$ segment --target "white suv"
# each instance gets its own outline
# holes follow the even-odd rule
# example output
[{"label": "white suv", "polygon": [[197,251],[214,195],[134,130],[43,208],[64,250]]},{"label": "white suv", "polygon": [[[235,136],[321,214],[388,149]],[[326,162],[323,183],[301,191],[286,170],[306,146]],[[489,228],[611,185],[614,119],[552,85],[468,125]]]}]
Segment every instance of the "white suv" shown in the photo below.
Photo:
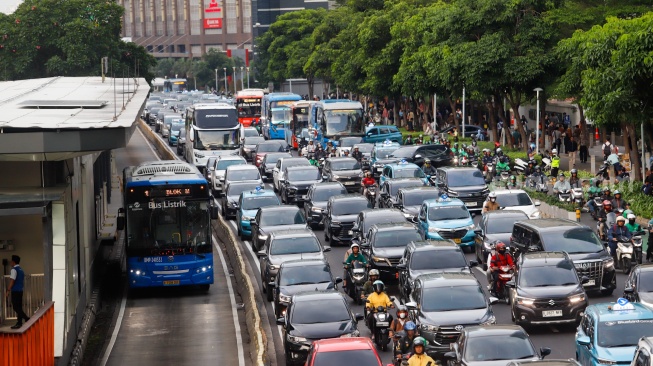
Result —
[{"label": "white suv", "polygon": [[[520,189],[498,189],[493,191],[497,197],[497,202],[502,209],[516,210],[524,212],[530,219],[535,219],[540,218],[540,212],[537,207],[541,205],[540,201],[533,201],[525,191]],[[489,200],[489,196],[485,201]]]},{"label": "white suv", "polygon": [[211,169],[211,167],[207,167],[210,171],[210,177],[212,190],[215,197],[219,197],[224,190],[225,186],[225,177],[226,171],[229,166],[240,165],[245,165],[247,164],[246,160],[242,157],[237,155],[225,155],[216,157],[214,164],[214,169]]}]

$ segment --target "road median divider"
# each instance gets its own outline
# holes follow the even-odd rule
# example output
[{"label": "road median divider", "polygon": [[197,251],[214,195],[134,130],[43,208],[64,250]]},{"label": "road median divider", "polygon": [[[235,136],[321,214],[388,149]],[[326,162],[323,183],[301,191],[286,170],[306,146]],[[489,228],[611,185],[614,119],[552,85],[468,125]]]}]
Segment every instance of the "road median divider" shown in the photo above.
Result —
[{"label": "road median divider", "polygon": [[139,119],[138,127],[145,136],[148,141],[152,144],[157,151],[160,157],[164,160],[178,160],[177,156],[168,146],[163,140],[159,138],[157,134],[141,119]]}]

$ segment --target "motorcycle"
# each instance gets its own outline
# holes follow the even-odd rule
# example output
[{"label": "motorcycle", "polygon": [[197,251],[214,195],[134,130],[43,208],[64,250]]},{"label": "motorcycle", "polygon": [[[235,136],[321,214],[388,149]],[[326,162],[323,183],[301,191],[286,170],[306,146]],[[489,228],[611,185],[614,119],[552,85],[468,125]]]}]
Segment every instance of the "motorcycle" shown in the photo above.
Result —
[{"label": "motorcycle", "polygon": [[571,191],[566,189],[557,192],[557,196],[560,202],[570,202],[571,200]]},{"label": "motorcycle", "polygon": [[528,185],[531,189],[536,191],[539,192],[547,193],[548,191],[548,180],[544,178],[546,177],[544,175],[536,176],[532,175],[528,177]]},{"label": "motorcycle", "polygon": [[490,162],[485,165],[484,176],[486,183],[487,183],[491,182],[494,178],[495,171],[494,164]]},{"label": "motorcycle", "polygon": [[572,200],[574,203],[575,207],[582,208],[584,204],[583,192],[582,188],[572,188],[571,193]]},{"label": "motorcycle", "polygon": [[366,197],[369,202],[371,206],[371,208],[375,208],[376,203],[377,191],[377,186],[375,185],[365,187],[367,188]]},{"label": "motorcycle", "polygon": [[347,265],[346,262],[342,262],[347,270],[348,278],[346,292],[358,305],[362,305],[363,286],[367,280],[367,268],[362,262],[358,261],[354,261],[349,265]]},{"label": "motorcycle", "polygon": [[634,247],[633,249],[633,243],[625,237],[619,237],[617,241],[616,256],[617,262],[621,267],[624,274],[628,274],[630,272],[632,265]]},{"label": "motorcycle", "polygon": [[633,243],[634,250],[633,257],[635,264],[642,264],[643,257],[642,248],[642,237],[645,233],[645,231],[641,230],[633,233],[632,239]]},{"label": "motorcycle", "polygon": [[593,201],[594,211],[590,211],[590,213],[593,219],[596,220],[598,219],[597,213],[602,206],[602,201],[603,203],[602,197],[599,195],[595,195],[589,199]]},{"label": "motorcycle", "polygon": [[[368,324],[368,327],[372,333],[374,337],[374,342],[377,348],[381,350],[385,352],[390,341],[389,334],[389,330],[390,324],[392,320],[392,316],[388,313],[386,308],[382,306],[378,306],[373,314],[373,324]],[[395,300],[392,297],[391,300]]]},{"label": "motorcycle", "polygon": [[541,168],[544,173],[549,173],[551,170],[551,159],[549,158],[542,158],[542,163]]},{"label": "motorcycle", "polygon": [[499,271],[497,279],[497,283],[495,285],[495,289],[497,297],[501,300],[504,300],[507,304],[509,300],[509,295],[508,288],[506,285],[506,283],[512,280],[514,275],[514,270],[508,265],[499,267]]},{"label": "motorcycle", "polygon": [[499,178],[500,182],[504,185],[509,181],[510,177],[510,173],[507,171],[504,170],[500,172]]},{"label": "motorcycle", "polygon": [[523,173],[528,166],[528,163],[519,158],[516,158],[514,162],[515,162],[514,167],[515,170],[523,174]]},{"label": "motorcycle", "polygon": [[608,170],[610,166],[610,164],[606,161],[604,161],[604,162],[599,169],[596,174],[596,177],[602,181],[605,180],[609,180],[609,174]]}]

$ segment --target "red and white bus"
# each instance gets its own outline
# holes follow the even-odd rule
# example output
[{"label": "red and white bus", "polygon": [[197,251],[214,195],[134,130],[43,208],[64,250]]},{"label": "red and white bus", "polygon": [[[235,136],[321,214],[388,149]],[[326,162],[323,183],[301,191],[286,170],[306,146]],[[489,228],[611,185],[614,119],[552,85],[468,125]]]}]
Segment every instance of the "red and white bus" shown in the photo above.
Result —
[{"label": "red and white bus", "polygon": [[246,127],[250,127],[253,120],[261,118],[261,102],[264,95],[263,89],[245,89],[236,93],[236,106],[238,113],[238,119],[242,126]]}]

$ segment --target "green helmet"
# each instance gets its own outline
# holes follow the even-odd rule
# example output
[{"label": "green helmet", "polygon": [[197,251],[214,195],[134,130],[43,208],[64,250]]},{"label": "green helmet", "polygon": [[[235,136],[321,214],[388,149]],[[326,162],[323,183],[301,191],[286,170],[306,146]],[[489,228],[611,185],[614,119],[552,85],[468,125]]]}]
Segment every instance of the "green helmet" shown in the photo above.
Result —
[{"label": "green helmet", "polygon": [[413,347],[420,346],[422,346],[422,352],[419,353],[415,351],[416,354],[420,354],[424,353],[424,349],[428,343],[426,339],[422,337],[416,337],[413,341]]},{"label": "green helmet", "polygon": [[628,209],[629,210],[625,210],[622,215],[622,216],[627,217],[628,217],[629,214],[634,214],[634,212],[632,210]]},{"label": "green helmet", "polygon": [[513,175],[511,175],[510,178],[510,180],[516,180],[516,177]]}]

